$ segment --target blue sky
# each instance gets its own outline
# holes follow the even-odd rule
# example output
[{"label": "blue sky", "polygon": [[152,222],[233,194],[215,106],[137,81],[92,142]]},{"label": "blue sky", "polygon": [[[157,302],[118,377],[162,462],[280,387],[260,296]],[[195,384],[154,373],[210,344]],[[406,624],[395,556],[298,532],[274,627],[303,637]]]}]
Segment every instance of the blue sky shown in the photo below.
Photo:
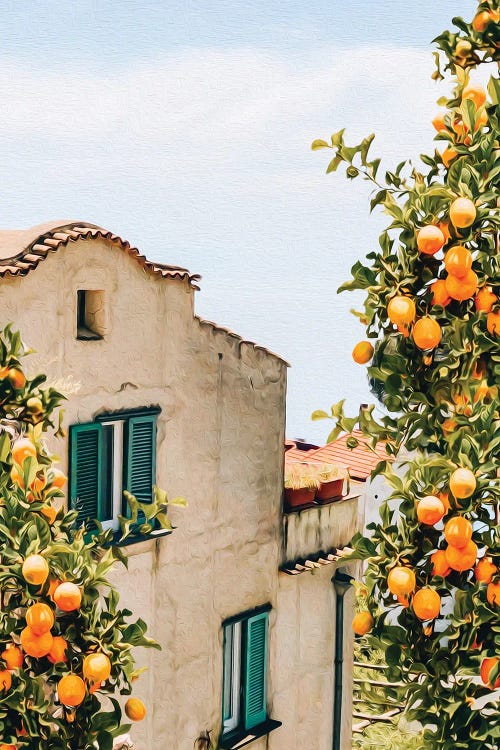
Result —
[{"label": "blue sky", "polygon": [[0,227],[25,227],[55,218],[77,218],[97,223],[126,237],[154,259],[185,266],[204,275],[196,311],[278,352],[290,362],[288,398],[288,434],[323,441],[328,426],[309,421],[310,412],[346,397],[352,409],[370,399],[363,370],[351,362],[350,351],[364,331],[348,310],[356,304],[355,296],[334,294],[355,260],[374,247],[384,217],[368,215],[368,186],[324,174],[327,155],[308,150],[313,137],[325,137],[344,126],[353,142],[373,130],[378,134],[373,148],[388,165],[433,148],[431,120],[444,87],[433,84],[430,40],[458,14],[471,18],[476,4],[466,0],[421,1],[281,2],[226,0],[218,2],[67,2],[45,0],[26,3],[4,2],[0,11],[2,38],[0,49],[0,173],[3,178],[0,205]]}]

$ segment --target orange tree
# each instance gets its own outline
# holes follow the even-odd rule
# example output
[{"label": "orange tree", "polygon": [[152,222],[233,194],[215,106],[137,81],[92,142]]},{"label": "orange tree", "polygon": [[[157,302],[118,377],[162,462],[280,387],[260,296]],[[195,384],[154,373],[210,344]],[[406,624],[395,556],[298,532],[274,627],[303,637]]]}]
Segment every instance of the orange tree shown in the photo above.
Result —
[{"label": "orange tree", "polygon": [[[112,531],[97,533],[89,539],[85,529],[75,528],[76,511],[65,512],[62,506],[65,477],[46,448],[44,436],[49,429],[64,434],[59,420],[53,420],[63,396],[52,388],[44,386],[45,375],[27,380],[20,361],[25,352],[19,336],[8,328],[0,334],[0,741],[2,750],[25,748],[32,750],[80,750],[97,747],[111,750],[114,737],[128,729],[130,725],[121,725],[121,708],[112,693],[130,694],[132,681],[137,677],[132,652],[133,646],[158,646],[145,635],[146,627],[143,621],[128,622],[132,612],[118,608],[118,594],[106,577],[117,559],[127,562],[120,550],[110,546]],[[145,709],[139,698],[130,698],[125,707],[126,714],[135,721],[144,717]],[[108,695],[108,710],[101,711],[101,702]]]},{"label": "orange tree", "polygon": [[[374,618],[370,639],[384,649],[391,679],[402,679],[409,715],[424,725],[426,748],[482,750],[498,748],[500,733],[498,698],[493,692],[500,684],[500,609],[499,480],[500,424],[498,385],[500,369],[500,275],[499,264],[500,196],[500,83],[497,72],[500,59],[500,8],[498,0],[481,2],[471,23],[453,18],[455,29],[437,36],[435,80],[451,77],[452,93],[438,102],[442,109],[433,121],[440,147],[431,155],[422,155],[420,167],[404,161],[379,181],[380,160],[368,158],[373,134],[354,147],[346,146],[343,130],[326,140],[313,141],[312,149],[332,148],[335,153],[326,170],[331,173],[343,165],[349,178],[365,178],[376,185],[370,208],[381,206],[391,221],[379,239],[380,248],[352,267],[353,279],[339,290],[366,289],[364,309],[356,313],[366,328],[367,340],[354,347],[354,360],[366,365],[372,388],[384,407],[379,417],[372,407],[363,410],[358,421],[370,447],[383,440],[392,459],[380,462],[374,474],[384,474],[393,492],[380,509],[381,523],[370,525],[371,537],[355,536],[353,557],[366,560],[365,580],[367,608]],[[358,419],[345,416],[342,401],[328,412],[314,412],[313,419],[331,418],[337,421],[330,440],[342,430],[352,431]],[[473,82],[479,68],[491,73],[486,89]],[[354,624],[359,634],[371,628],[370,616]],[[353,448],[357,441],[352,435],[347,441]]]}]

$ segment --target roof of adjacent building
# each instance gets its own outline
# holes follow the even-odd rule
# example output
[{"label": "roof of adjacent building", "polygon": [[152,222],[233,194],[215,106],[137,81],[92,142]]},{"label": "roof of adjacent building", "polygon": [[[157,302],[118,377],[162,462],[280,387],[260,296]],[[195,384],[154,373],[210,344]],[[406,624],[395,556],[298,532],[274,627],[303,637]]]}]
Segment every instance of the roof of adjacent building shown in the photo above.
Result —
[{"label": "roof of adjacent building", "polygon": [[336,440],[321,447],[315,447],[305,450],[298,448],[297,444],[285,451],[285,458],[286,462],[297,462],[304,461],[314,463],[335,464],[349,468],[349,472],[352,479],[364,481],[368,478],[373,470],[381,460],[393,458],[387,454],[384,443],[379,443],[376,447],[374,453],[366,444],[366,438],[360,430],[354,429],[352,434],[359,442],[357,447],[350,449],[347,445],[347,440],[351,435],[346,433],[342,435]]},{"label": "roof of adjacent building", "polygon": [[16,276],[23,276],[35,269],[48,255],[65,247],[70,243],[78,240],[101,239],[109,240],[133,258],[146,270],[157,275],[187,281],[196,290],[200,274],[191,274],[186,268],[150,261],[128,242],[117,235],[96,225],[80,221],[59,220],[43,224],[24,230],[0,230],[0,277],[9,275]]}]

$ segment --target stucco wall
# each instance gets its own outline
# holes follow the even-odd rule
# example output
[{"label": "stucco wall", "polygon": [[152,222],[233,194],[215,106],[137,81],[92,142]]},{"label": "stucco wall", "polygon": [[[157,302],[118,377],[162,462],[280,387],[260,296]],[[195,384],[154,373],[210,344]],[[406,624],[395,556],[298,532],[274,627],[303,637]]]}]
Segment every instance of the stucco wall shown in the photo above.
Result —
[{"label": "stucco wall", "polygon": [[[297,581],[278,583],[278,569],[282,561],[281,506],[286,375],[286,366],[281,360],[199,322],[193,315],[193,292],[185,282],[166,280],[144,272],[136,262],[107,240],[77,241],[48,258],[26,277],[0,281],[0,324],[13,321],[27,343],[36,350],[28,369],[46,371],[50,380],[67,393],[65,424],[92,420],[99,412],[159,404],[162,410],[158,420],[157,480],[170,495],[185,495],[189,508],[170,511],[176,529],[172,536],[131,546],[129,571],[117,570],[114,576],[124,603],[149,623],[151,635],[163,644],[163,652],[137,652],[138,662],[150,667],[137,683],[136,692],[149,706],[146,722],[133,728],[139,750],[192,750],[195,739],[207,728],[216,734],[220,726],[222,670],[222,619],[268,602],[273,606],[270,616],[270,658],[269,693],[271,714],[289,723],[273,735],[273,749],[292,747],[287,742],[297,727],[315,726],[316,736],[326,736],[331,712],[321,713],[321,684],[327,689],[332,678],[331,660],[321,651],[331,638],[332,586],[324,576],[303,576],[294,596],[289,590]],[[293,626],[299,604],[305,624],[295,631],[294,644],[305,656],[293,662],[302,677],[296,688],[297,696],[309,679],[314,682],[309,723],[296,720],[283,703],[284,681],[292,675],[280,633]],[[76,341],[76,289],[104,290],[106,336],[100,341]],[[67,446],[61,441],[52,445],[67,466]],[[266,739],[253,743],[256,750],[266,747]],[[305,733],[301,750],[311,747]],[[300,638],[308,630],[318,639]]]}]

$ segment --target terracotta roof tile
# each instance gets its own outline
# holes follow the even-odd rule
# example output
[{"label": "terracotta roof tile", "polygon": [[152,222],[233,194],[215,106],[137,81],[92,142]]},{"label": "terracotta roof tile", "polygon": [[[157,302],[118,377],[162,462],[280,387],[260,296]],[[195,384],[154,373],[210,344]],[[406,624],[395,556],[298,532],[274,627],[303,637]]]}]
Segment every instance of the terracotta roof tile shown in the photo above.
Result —
[{"label": "terracotta roof tile", "polygon": [[127,241],[109,231],[95,225],[82,222],[60,221],[40,225],[27,230],[8,230],[0,231],[0,277],[8,275],[25,275],[36,268],[39,264],[50,252],[54,252],[66,246],[72,241],[100,238],[111,241],[137,260],[146,271],[165,277],[188,281],[193,288],[198,289],[197,283],[201,277],[197,274],[192,274],[186,269],[176,266],[163,264],[149,260]]},{"label": "terracotta roof tile", "polygon": [[379,444],[376,448],[374,453],[370,448],[366,447],[366,439],[360,430],[354,430],[352,435],[361,442],[356,448],[350,449],[347,445],[348,434],[341,435],[338,439],[318,449],[309,451],[302,451],[292,448],[285,452],[285,462],[307,461],[313,463],[333,463],[348,467],[351,478],[357,480],[365,481],[380,461],[385,459],[392,460],[391,456],[386,453],[385,444]]}]

